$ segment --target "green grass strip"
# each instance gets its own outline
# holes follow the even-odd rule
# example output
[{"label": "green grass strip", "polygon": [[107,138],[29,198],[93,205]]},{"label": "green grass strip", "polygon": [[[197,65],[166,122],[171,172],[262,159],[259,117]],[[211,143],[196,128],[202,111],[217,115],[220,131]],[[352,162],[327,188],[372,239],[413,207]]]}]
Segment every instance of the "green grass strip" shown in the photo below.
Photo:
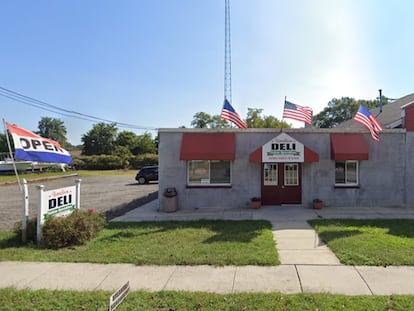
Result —
[{"label": "green grass strip", "polygon": [[373,266],[404,265],[414,265],[414,220],[410,219],[382,219],[362,220],[340,219],[332,219],[328,220],[313,220],[308,222],[316,229],[319,236],[329,247],[333,251],[343,264],[350,265],[369,265]]},{"label": "green grass strip", "polygon": [[[19,173],[20,180],[24,178],[29,181],[39,179],[56,177],[60,177],[77,173],[79,177],[98,176],[134,176],[138,170],[73,170],[69,170],[65,172],[38,172],[32,173],[28,171],[24,173]],[[0,175],[0,184],[10,182],[17,182],[16,177],[13,172],[8,173],[10,174],[4,175]]]},{"label": "green grass strip", "polygon": [[280,263],[273,238],[271,224],[267,221],[239,221],[201,220],[200,221],[142,222],[112,222],[94,239],[84,246],[66,248],[55,250],[39,249],[34,244],[23,245],[13,232],[0,232],[0,260],[73,262],[108,263],[131,263],[139,265],[238,265],[276,265]]},{"label": "green grass strip", "polygon": [[[341,310],[357,311],[362,310],[390,310],[399,311],[414,310],[414,296],[349,296],[325,294],[301,294],[285,295],[277,293],[244,293],[223,295],[210,293],[198,293],[166,291],[164,292],[131,292],[116,310],[160,310],[178,310],[182,311],[191,310],[215,311],[220,310]],[[61,310],[108,310],[110,292],[101,291],[85,292],[68,291],[28,290],[0,289],[0,302],[1,310],[11,310],[15,311],[24,310],[38,311]]]}]

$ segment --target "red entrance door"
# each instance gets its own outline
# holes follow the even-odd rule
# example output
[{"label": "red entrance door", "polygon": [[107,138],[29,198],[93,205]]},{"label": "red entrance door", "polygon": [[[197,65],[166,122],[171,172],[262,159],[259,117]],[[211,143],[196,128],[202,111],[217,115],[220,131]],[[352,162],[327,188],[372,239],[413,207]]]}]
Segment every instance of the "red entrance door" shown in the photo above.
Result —
[{"label": "red entrance door", "polygon": [[301,204],[301,163],[262,163],[262,205],[300,204]]}]

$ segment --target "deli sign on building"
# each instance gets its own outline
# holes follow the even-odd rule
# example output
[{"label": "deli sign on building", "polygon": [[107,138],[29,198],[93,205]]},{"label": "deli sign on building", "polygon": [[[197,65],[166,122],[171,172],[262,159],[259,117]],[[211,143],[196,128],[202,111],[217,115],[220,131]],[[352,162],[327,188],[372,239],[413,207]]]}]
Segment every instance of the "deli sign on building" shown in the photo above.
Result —
[{"label": "deli sign on building", "polygon": [[262,146],[262,162],[304,162],[304,145],[285,133],[281,133],[281,134],[274,138],[270,141]]}]

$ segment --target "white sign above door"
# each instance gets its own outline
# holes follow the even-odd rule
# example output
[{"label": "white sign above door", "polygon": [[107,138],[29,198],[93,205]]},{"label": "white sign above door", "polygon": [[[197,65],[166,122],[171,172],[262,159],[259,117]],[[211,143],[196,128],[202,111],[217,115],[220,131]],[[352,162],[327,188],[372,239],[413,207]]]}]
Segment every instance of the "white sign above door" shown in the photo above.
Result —
[{"label": "white sign above door", "polygon": [[281,133],[281,134],[274,138],[270,141],[262,146],[262,162],[304,162],[304,145],[285,133]]}]

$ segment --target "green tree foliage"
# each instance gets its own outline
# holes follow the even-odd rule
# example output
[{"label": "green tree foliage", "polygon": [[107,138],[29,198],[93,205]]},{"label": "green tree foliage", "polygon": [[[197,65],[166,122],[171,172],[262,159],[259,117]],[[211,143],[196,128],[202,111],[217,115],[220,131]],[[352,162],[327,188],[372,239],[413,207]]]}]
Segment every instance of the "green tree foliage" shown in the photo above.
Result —
[{"label": "green tree foliage", "polygon": [[8,148],[6,135],[0,133],[0,153],[4,153],[9,151]]},{"label": "green tree foliage", "polygon": [[151,135],[148,133],[144,133],[144,134],[137,137],[137,141],[135,149],[131,151],[134,155],[150,153],[150,154],[154,153],[158,153],[157,152],[156,140],[152,139]]},{"label": "green tree foliage", "polygon": [[221,119],[220,115],[211,115],[207,113],[203,112],[197,112],[193,117],[193,122],[192,120],[191,125],[195,128],[229,128],[231,127],[230,123],[225,120]]},{"label": "green tree foliage", "polygon": [[249,128],[262,128],[264,124],[264,122],[261,116],[263,109],[252,108],[248,108],[248,110],[246,122]]},{"label": "green tree foliage", "polygon": [[193,117],[193,122],[192,120],[191,125],[195,128],[209,128],[212,121],[212,117],[208,113],[202,112],[197,112]]},{"label": "green tree foliage", "polygon": [[213,115],[211,119],[210,128],[230,128],[231,126],[230,122],[227,121],[222,119],[220,115]]},{"label": "green tree foliage", "polygon": [[157,153],[157,144],[156,146],[157,138],[153,139],[150,133],[147,132],[142,135],[138,135],[138,137],[135,133],[128,131],[122,131],[117,135],[116,145],[119,147],[123,147],[127,148],[132,155],[135,155],[149,153]]},{"label": "green tree foliage", "polygon": [[263,109],[252,108],[248,108],[248,110],[246,122],[248,126],[248,128],[282,128],[280,127],[286,128],[290,128],[289,124],[283,121],[278,120],[276,117],[272,116],[262,116]]},{"label": "green tree foliage", "polygon": [[84,155],[98,155],[102,154],[107,155],[111,155],[114,148],[117,135],[117,129],[116,124],[96,123],[90,131],[83,135],[81,139],[83,143],[83,151],[82,149]]},{"label": "green tree foliage", "polygon": [[147,132],[139,136],[130,131],[124,131],[118,132],[116,124],[99,123],[94,125],[90,131],[82,137],[83,147],[83,155],[112,155],[120,157],[124,162],[130,156],[142,154],[153,154],[157,153],[157,149],[156,140],[152,139],[151,134]]},{"label": "green tree foliage", "polygon": [[130,131],[121,131],[118,135],[116,141],[116,145],[120,146],[124,146],[130,148],[128,149],[134,148],[137,142],[137,138],[136,134]]},{"label": "green tree foliage", "polygon": [[[314,116],[313,121],[313,126],[320,128],[332,128],[345,121],[352,119],[355,115],[359,108],[360,104],[364,105],[368,110],[379,106],[379,100],[356,100],[353,98],[347,97],[343,97],[340,99],[333,98],[324,110],[318,114]],[[382,104],[384,105],[388,103],[388,99],[384,97],[382,99]]]},{"label": "green tree foliage", "polygon": [[[249,128],[279,128],[281,127],[288,128],[291,126],[287,123],[283,122],[272,116],[262,116],[263,109],[249,108],[248,111],[246,122]],[[220,115],[214,115],[212,116],[204,112],[198,112],[193,116],[193,120],[190,124],[195,128],[229,128],[233,125],[226,120],[222,120]]]},{"label": "green tree foliage", "polygon": [[38,123],[38,127],[39,131],[35,133],[41,136],[47,138],[49,138],[55,141],[59,142],[62,147],[65,147],[67,140],[66,136],[67,132],[66,128],[63,121],[59,119],[55,118],[47,117],[42,117],[40,121]]}]

